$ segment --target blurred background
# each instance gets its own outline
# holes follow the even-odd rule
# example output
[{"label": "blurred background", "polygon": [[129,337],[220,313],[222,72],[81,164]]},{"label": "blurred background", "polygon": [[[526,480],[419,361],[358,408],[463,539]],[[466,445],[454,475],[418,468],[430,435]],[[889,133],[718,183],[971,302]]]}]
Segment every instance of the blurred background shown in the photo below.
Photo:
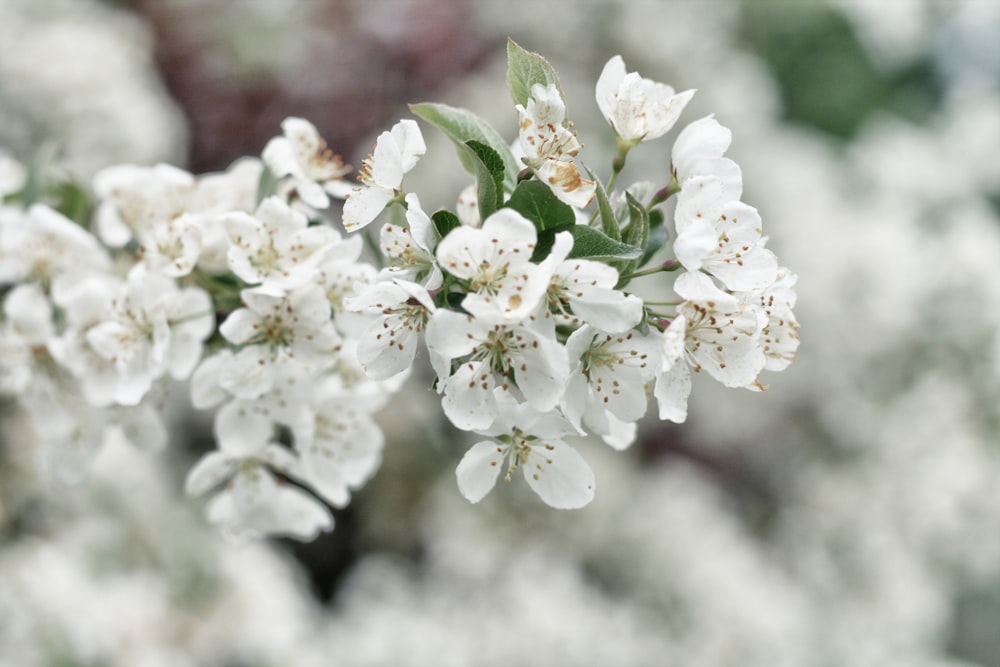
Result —
[{"label": "blurred background", "polygon": [[[681,123],[713,113],[735,136],[729,154],[744,168],[745,201],[761,210],[770,246],[798,276],[799,359],[760,395],[695,382],[688,423],[664,426],[650,414],[637,445],[622,454],[590,441],[580,446],[599,478],[597,499],[583,511],[563,512],[545,507],[521,484],[504,485],[475,507],[458,495],[453,470],[465,446],[440,416],[435,394],[416,376],[383,414],[388,443],[382,470],[337,518],[336,530],[308,545],[276,540],[239,546],[225,543],[182,492],[184,473],[207,444],[207,419],[178,407],[170,449],[156,454],[109,444],[81,487],[48,484],[35,473],[31,442],[11,408],[0,408],[0,665],[62,667],[468,666],[901,667],[1000,667],[1000,4],[992,0],[247,0],[0,0],[0,148],[26,163],[41,150],[54,151],[57,169],[84,182],[109,164],[171,162],[198,173],[223,169],[240,155],[256,155],[289,114],[309,118],[334,149],[357,166],[379,132],[407,114],[406,103],[433,100],[472,108],[513,139],[516,117],[504,84],[506,37],[547,57],[559,73],[590,164],[604,164],[614,148],[593,101],[593,85],[608,57],[620,53],[631,71],[697,93]],[[408,182],[429,208],[451,204],[465,182],[446,140],[425,127],[429,153]],[[630,157],[629,173],[667,173],[669,142],[640,147]]]}]

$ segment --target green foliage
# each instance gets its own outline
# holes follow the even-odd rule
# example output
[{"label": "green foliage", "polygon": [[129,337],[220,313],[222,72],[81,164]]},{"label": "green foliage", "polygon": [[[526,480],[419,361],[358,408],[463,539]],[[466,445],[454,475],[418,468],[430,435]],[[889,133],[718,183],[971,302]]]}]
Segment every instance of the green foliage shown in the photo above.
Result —
[{"label": "green foliage", "polygon": [[516,184],[516,179],[519,167],[507,143],[491,125],[470,111],[437,103],[421,103],[410,106],[411,111],[417,116],[430,123],[444,132],[458,146],[459,158],[463,166],[470,174],[477,175],[479,167],[474,153],[469,152],[467,142],[473,141],[484,144],[492,149],[502,160],[504,167],[503,185],[505,190],[513,190]]},{"label": "green foliage", "polygon": [[539,181],[525,181],[518,185],[505,205],[517,211],[533,222],[539,231],[566,229],[575,225],[576,219],[572,208],[558,199],[547,185]]},{"label": "green foliage", "polygon": [[642,254],[641,248],[626,244],[611,238],[599,230],[583,225],[576,225],[569,230],[573,235],[575,241],[568,258],[580,258],[606,262],[610,263],[616,260],[633,260],[639,258]]},{"label": "green foliage", "polygon": [[539,54],[525,50],[515,42],[509,38],[507,48],[508,61],[507,80],[509,89],[515,104],[526,105],[531,93],[531,87],[536,84],[547,85],[554,84],[559,91],[560,96],[565,104],[565,96],[560,85],[556,72],[549,62]]},{"label": "green foliage", "polygon": [[742,30],[751,48],[768,62],[779,84],[783,106],[788,119],[813,126],[845,139],[853,136],[873,111],[888,111],[919,121],[937,105],[940,95],[929,67],[924,62],[893,72],[887,72],[872,63],[844,17],[825,3],[815,1],[779,2],[771,1],[743,2]]},{"label": "green foliage", "polygon": [[431,217],[436,230],[440,238],[444,238],[450,232],[454,229],[461,226],[461,222],[456,214],[446,209],[441,209],[434,213]]},{"label": "green foliage", "polygon": [[604,185],[588,170],[588,174],[596,182],[596,197],[603,230],[605,235],[616,241],[621,240],[621,231],[608,198]]},{"label": "green foliage", "polygon": [[464,143],[466,149],[471,155],[468,160],[474,165],[477,184],[477,197],[481,218],[485,219],[503,204],[504,163],[500,155],[487,144],[473,140]]}]

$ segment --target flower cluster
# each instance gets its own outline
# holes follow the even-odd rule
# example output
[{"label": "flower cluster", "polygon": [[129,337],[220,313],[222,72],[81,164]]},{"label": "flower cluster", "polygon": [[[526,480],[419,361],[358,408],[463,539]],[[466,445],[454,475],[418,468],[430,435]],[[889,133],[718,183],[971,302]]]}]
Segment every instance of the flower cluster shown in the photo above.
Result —
[{"label": "flower cluster", "polygon": [[[417,121],[403,120],[379,136],[354,185],[344,179],[349,170],[305,119],[289,117],[258,159],[241,159],[225,173],[199,176],[171,167],[115,166],[96,175],[96,211],[81,226],[38,198],[26,182],[12,185],[0,219],[0,280],[5,285],[0,350],[3,390],[17,397],[36,429],[51,467],[77,477],[110,430],[138,443],[163,444],[162,408],[167,380],[189,380],[193,407],[213,410],[216,445],[189,473],[186,489],[195,496],[212,492],[208,518],[233,535],[285,534],[305,539],[333,526],[329,505],[341,508],[378,467],[384,438],[373,416],[405,379],[422,341],[433,368],[443,412],[456,428],[482,435],[457,465],[458,488],[473,503],[518,470],[543,501],[556,508],[580,508],[594,498],[595,476],[570,439],[592,433],[617,450],[630,446],[652,395],[662,420],[684,421],[692,373],[703,370],[726,386],[761,389],[760,372],[785,368],[797,350],[794,277],[767,248],[757,211],[742,202],[741,169],[725,155],[731,134],[711,117],[692,122],[676,136],[667,182],[614,187],[631,149],[670,133],[692,95],[626,72],[621,57],[611,58],[596,84],[596,102],[615,134],[617,150],[607,185],[586,167],[557,77],[550,63],[510,42],[508,80],[519,124],[514,144],[470,111],[432,103],[412,105],[413,114],[448,134],[474,181],[452,210],[427,211],[402,182],[427,150]],[[378,236],[381,269],[363,259],[362,235],[380,217],[387,218]],[[331,198],[343,198],[342,235],[331,223]],[[665,203],[676,196],[670,226]],[[629,288],[639,278],[643,297]]]}]

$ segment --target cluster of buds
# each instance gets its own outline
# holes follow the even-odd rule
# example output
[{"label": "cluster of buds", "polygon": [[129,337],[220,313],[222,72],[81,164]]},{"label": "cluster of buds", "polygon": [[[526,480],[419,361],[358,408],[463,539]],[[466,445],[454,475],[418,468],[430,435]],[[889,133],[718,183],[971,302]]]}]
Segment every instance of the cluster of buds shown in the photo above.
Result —
[{"label": "cluster of buds", "polygon": [[[404,382],[422,343],[427,350],[444,414],[456,428],[483,436],[457,464],[458,489],[473,503],[520,469],[528,485],[553,508],[581,508],[595,496],[594,473],[568,439],[593,433],[618,450],[629,446],[652,398],[662,419],[684,421],[693,372],[705,371],[726,386],[760,390],[759,373],[786,367],[797,350],[793,276],[767,248],[757,211],[743,202],[741,169],[725,156],[731,133],[709,116],[681,130],[672,148],[669,182],[614,188],[630,151],[671,131],[692,95],[627,72],[620,57],[610,59],[596,85],[596,102],[616,136],[617,153],[606,185],[584,165],[556,74],[548,62],[510,42],[508,79],[520,130],[513,146],[481,118],[463,109],[428,103],[411,106],[413,114],[446,133],[475,182],[456,197],[456,209],[427,213],[402,181],[427,150],[418,123],[408,118],[380,135],[355,184],[308,120],[289,117],[258,159],[242,159],[224,173],[197,177],[174,167],[113,167],[95,178],[96,209],[79,224],[35,196],[28,184],[10,190],[0,213],[0,279],[5,289],[0,336],[0,389],[16,397],[33,425],[50,468],[75,478],[111,431],[150,447],[167,441],[161,410],[167,380],[189,380],[193,407],[214,410],[216,448],[189,472],[186,489],[195,496],[212,492],[207,516],[237,537],[281,534],[306,539],[334,525],[329,506],[342,507],[379,467],[384,438],[373,415]],[[381,218],[379,269],[364,258],[363,230]],[[344,199],[340,233],[329,209],[332,197]],[[676,195],[671,226],[664,204]],[[643,299],[629,288],[641,281]]]}]

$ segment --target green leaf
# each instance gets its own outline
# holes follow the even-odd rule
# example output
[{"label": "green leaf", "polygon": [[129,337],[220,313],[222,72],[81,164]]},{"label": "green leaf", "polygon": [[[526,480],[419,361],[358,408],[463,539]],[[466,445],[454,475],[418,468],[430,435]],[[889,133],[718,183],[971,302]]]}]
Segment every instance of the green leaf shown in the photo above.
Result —
[{"label": "green leaf", "polygon": [[547,185],[539,181],[524,181],[515,188],[505,206],[514,209],[533,222],[539,231],[568,229],[576,224],[576,217],[572,208],[558,199]]},{"label": "green leaf", "polygon": [[598,204],[598,209],[601,219],[603,232],[609,237],[615,240],[621,240],[621,231],[616,219],[604,186],[596,176],[588,170],[588,174],[592,180],[596,183],[596,196]]},{"label": "green leaf", "polygon": [[[649,241],[650,227],[650,217],[644,206],[630,194],[626,191],[626,201],[630,219],[630,223],[624,229],[622,235],[623,243],[640,248],[640,255],[644,253]],[[627,275],[635,271],[641,263],[641,257],[621,264],[618,268],[621,275]],[[619,282],[619,287],[625,286]]]},{"label": "green leaf", "polygon": [[614,260],[631,260],[639,258],[642,254],[641,248],[626,244],[611,238],[599,230],[583,225],[577,225],[569,229],[574,237],[574,245],[568,257],[573,258],[589,259],[606,262]]},{"label": "green leaf", "polygon": [[565,105],[565,96],[560,86],[556,72],[547,60],[538,54],[524,49],[515,42],[509,38],[507,50],[508,58],[507,81],[512,97],[516,104],[527,105],[527,101],[531,94],[531,87],[535,84],[548,85],[554,83]]},{"label": "green leaf", "polygon": [[503,182],[505,190],[513,190],[520,167],[513,155],[507,143],[495,129],[484,120],[467,110],[436,103],[422,103],[410,105],[411,110],[414,114],[443,131],[459,148],[459,157],[464,168],[475,176],[478,168],[466,148],[466,142],[475,141],[487,145],[499,155],[504,165],[504,177]]},{"label": "green leaf", "polygon": [[444,238],[449,232],[456,228],[461,226],[461,222],[456,214],[446,209],[442,209],[435,212],[431,217],[440,238]]},{"label": "green leaf", "polygon": [[662,225],[651,227],[648,242],[644,253],[637,266],[637,268],[643,267],[651,260],[653,255],[665,245],[668,239],[668,233],[666,228]]},{"label": "green leaf", "polygon": [[465,149],[471,153],[470,160],[474,166],[477,183],[477,197],[481,219],[484,220],[503,204],[503,190],[504,164],[499,154],[488,145],[478,141],[472,140],[465,143]]},{"label": "green leaf", "polygon": [[64,182],[56,185],[56,194],[58,198],[58,211],[81,226],[87,227],[90,219],[93,207],[87,192],[78,184],[74,182]]}]

